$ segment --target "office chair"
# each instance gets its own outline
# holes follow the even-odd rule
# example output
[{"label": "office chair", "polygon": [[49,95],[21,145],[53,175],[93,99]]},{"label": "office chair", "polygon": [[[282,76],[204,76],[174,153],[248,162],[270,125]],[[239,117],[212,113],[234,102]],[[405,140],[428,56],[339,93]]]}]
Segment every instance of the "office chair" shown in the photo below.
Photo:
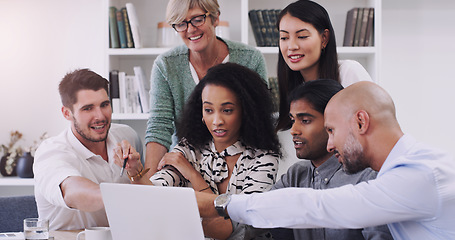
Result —
[{"label": "office chair", "polygon": [[28,196],[4,197],[0,197],[0,232],[23,232],[23,220],[26,218],[34,218],[38,217],[37,207],[34,195]]}]

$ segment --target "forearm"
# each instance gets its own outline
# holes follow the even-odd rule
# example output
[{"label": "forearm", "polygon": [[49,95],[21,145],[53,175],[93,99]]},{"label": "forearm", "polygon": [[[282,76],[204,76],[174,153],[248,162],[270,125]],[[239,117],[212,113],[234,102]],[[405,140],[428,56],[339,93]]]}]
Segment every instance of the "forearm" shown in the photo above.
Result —
[{"label": "forearm", "polygon": [[227,239],[231,234],[233,230],[232,224],[230,220],[228,218],[227,220],[221,217],[218,217],[214,218],[204,218],[202,222],[202,224],[205,236],[217,239]]},{"label": "forearm", "polygon": [[210,190],[210,186],[203,178],[200,172],[197,171],[193,169],[191,176],[187,179],[191,182],[192,187],[194,190],[199,192],[201,191],[211,193],[213,192]]},{"label": "forearm", "polygon": [[69,177],[62,182],[60,186],[65,203],[71,208],[77,209],[86,212],[92,212],[100,210],[104,207],[104,205],[99,185],[85,178],[81,177],[73,176],[74,177]]},{"label": "forearm", "polygon": [[147,180],[148,179],[157,171],[157,168],[158,164],[163,156],[168,152],[167,148],[160,144],[155,142],[150,142],[146,144],[146,149],[145,168],[150,168],[150,171],[144,176]]},{"label": "forearm", "polygon": [[217,217],[219,216],[217,212],[214,207],[214,201],[217,196],[218,195],[209,193],[199,192],[195,192],[198,206],[199,210],[200,216],[204,218]]}]

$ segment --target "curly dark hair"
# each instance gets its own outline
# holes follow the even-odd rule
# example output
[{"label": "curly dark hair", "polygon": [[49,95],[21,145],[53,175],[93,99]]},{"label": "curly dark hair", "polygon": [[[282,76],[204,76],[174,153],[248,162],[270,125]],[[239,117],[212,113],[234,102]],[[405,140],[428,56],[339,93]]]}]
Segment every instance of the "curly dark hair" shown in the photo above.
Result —
[{"label": "curly dark hair", "polygon": [[206,75],[195,88],[186,102],[181,115],[176,124],[176,132],[179,139],[185,138],[190,144],[197,148],[202,147],[213,138],[206,126],[202,121],[202,91],[208,85],[213,85],[225,87],[235,93],[241,105],[242,110],[241,119],[240,137],[243,143],[253,148],[265,150],[270,150],[276,153],[280,154],[280,146],[277,135],[274,130],[274,125],[272,107],[273,106],[271,96],[266,84],[260,75],[246,67],[233,63],[224,63],[213,67],[208,70]]}]

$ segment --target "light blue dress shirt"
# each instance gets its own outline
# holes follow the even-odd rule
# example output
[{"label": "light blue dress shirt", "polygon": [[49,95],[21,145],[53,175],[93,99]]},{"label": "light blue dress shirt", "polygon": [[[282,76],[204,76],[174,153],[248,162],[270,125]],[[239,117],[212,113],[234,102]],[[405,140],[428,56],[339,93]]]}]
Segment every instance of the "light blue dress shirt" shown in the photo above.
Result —
[{"label": "light blue dress shirt", "polygon": [[258,227],[268,228],[277,227],[300,228],[360,228],[384,224],[388,224],[390,231],[395,239],[455,239],[455,159],[449,155],[419,143],[409,135],[404,135],[396,144],[388,156],[378,174],[376,179],[354,185],[347,185],[337,188],[322,190],[318,190],[307,188],[285,188],[260,194],[246,195],[234,195],[228,207],[228,213],[233,220]]}]

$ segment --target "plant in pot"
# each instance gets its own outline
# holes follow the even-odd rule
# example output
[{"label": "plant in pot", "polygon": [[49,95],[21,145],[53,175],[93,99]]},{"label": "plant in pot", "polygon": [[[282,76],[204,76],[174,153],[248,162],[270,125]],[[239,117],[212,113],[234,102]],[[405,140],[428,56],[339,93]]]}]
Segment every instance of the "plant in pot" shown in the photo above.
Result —
[{"label": "plant in pot", "polygon": [[7,145],[3,144],[2,143],[1,147],[3,154],[0,160],[0,171],[1,175],[6,176],[15,176],[17,175],[16,170],[17,159],[22,155],[22,148],[16,144],[22,137],[22,133],[18,131],[12,131],[10,135],[10,141]]},{"label": "plant in pot", "polygon": [[35,140],[32,146],[29,147],[27,151],[24,152],[22,156],[18,158],[17,163],[16,170],[17,168],[17,175],[22,178],[32,178],[34,177],[33,168],[34,158],[34,154],[36,150],[42,141],[48,137],[47,133],[46,132],[40,136],[39,140]]}]

